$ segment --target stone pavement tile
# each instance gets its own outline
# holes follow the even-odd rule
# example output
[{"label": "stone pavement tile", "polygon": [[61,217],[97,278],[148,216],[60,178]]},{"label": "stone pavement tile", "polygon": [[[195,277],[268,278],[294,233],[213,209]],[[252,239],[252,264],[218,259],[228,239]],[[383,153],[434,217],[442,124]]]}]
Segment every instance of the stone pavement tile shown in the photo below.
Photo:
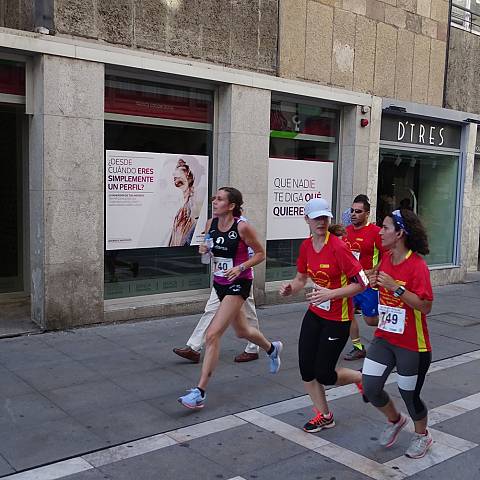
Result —
[{"label": "stone pavement tile", "polygon": [[11,398],[15,396],[20,395],[27,393],[33,393],[34,389],[23,380],[19,376],[12,372],[0,366],[0,399],[7,398]]},{"label": "stone pavement tile", "polygon": [[477,447],[466,452],[460,454],[443,462],[429,468],[412,476],[408,477],[408,480],[451,480],[455,479],[470,480],[477,480],[480,476],[480,447]]},{"label": "stone pavement tile", "polygon": [[[462,365],[451,367],[441,371],[435,372],[428,376],[422,391],[428,392],[425,387],[429,388],[430,384],[433,384],[441,390],[446,389],[457,391],[460,398],[480,391],[480,361],[473,361]],[[445,401],[439,404],[448,403],[449,402]],[[427,397],[427,393],[421,395]]]},{"label": "stone pavement tile", "polygon": [[371,480],[371,478],[314,452],[306,452],[278,462],[274,465],[270,465],[262,469],[250,471],[244,478],[253,478],[257,480],[285,479],[306,480],[318,480],[322,479],[327,480],[335,479],[342,480]]},{"label": "stone pavement tile", "polygon": [[304,386],[300,375],[298,367],[285,369],[282,364],[282,368],[280,373],[271,377],[271,381],[287,387],[292,390],[293,390],[299,394],[304,394],[305,392]]},{"label": "stone pavement tile", "polygon": [[178,397],[186,392],[186,388],[180,389],[175,395],[167,395],[147,400],[145,401],[151,406],[160,410],[175,420],[178,428],[191,425],[247,410],[248,406],[239,402],[235,392],[230,383],[226,384],[225,383],[217,386],[215,390],[210,389],[207,393],[207,400],[204,408],[200,410],[191,410],[184,407],[177,401]]},{"label": "stone pavement tile", "polygon": [[[434,428],[441,431],[457,437],[465,439],[475,443],[480,444],[480,409],[476,409],[440,423],[436,424]],[[480,469],[480,457],[478,461]]]},{"label": "stone pavement tile", "polygon": [[2,476],[10,474],[15,472],[15,471],[7,461],[0,455],[0,476]]},{"label": "stone pavement tile", "polygon": [[249,424],[224,431],[189,442],[190,449],[234,472],[237,475],[243,475],[247,473],[270,465],[274,465],[279,461],[296,456],[307,450],[302,447],[263,429]]},{"label": "stone pavement tile", "polygon": [[97,409],[79,414],[73,414],[73,417],[81,424],[86,427],[89,431],[105,441],[109,445],[114,445],[157,434],[165,431],[174,430],[177,426],[177,422],[166,414],[144,402],[136,402],[120,406],[116,406],[98,410]]},{"label": "stone pavement tile", "polygon": [[480,325],[476,325],[467,327],[459,327],[441,321],[437,321],[435,316],[435,321],[429,321],[429,331],[434,334],[451,338],[465,341],[471,344],[473,349],[480,349]]},{"label": "stone pavement tile", "polygon": [[16,375],[40,392],[44,391],[51,390],[78,384],[93,380],[98,377],[97,373],[78,362],[73,360],[70,360],[59,363],[49,364],[42,366],[29,366],[22,369],[16,370]]},{"label": "stone pavement tile", "polygon": [[120,356],[125,353],[125,349],[122,347],[112,342],[97,335],[83,335],[75,334],[67,337],[63,337],[53,338],[48,341],[50,345],[58,351],[63,353],[72,359],[77,360],[89,360],[108,355],[116,355]]},{"label": "stone pavement tile", "polygon": [[40,342],[26,345],[20,342],[16,345],[11,344],[7,346],[2,343],[2,347],[0,350],[0,365],[12,371],[20,370],[33,365],[40,366],[56,363],[60,363],[69,360],[68,356],[56,350],[52,347]]},{"label": "stone pavement tile", "polygon": [[105,447],[105,442],[94,435],[87,429],[71,418],[65,418],[47,422],[38,422],[25,427],[12,426],[8,428],[2,428],[2,437],[9,439],[0,443],[0,454],[17,470],[25,469],[52,462],[68,457],[77,455],[81,452],[85,452]]},{"label": "stone pavement tile", "polygon": [[250,408],[254,408],[268,404],[285,400],[299,396],[297,391],[274,382],[273,375],[269,375],[269,377],[261,376],[254,376],[244,379],[240,382],[229,382],[229,384],[217,385],[212,382],[209,392],[212,395],[218,395],[225,391],[225,387],[234,395],[238,402]]},{"label": "stone pavement tile", "polygon": [[[467,327],[476,326],[480,325],[480,317],[474,317],[460,313],[454,313],[448,312],[450,313],[435,315],[434,322],[441,322],[450,325],[455,329],[463,327]],[[429,324],[430,326],[432,322],[430,320]]]},{"label": "stone pavement tile", "polygon": [[4,398],[0,405],[0,431],[5,428],[18,428],[27,427],[38,423],[50,421],[67,417],[65,412],[51,401],[40,393],[34,392],[16,396],[12,398]]},{"label": "stone pavement tile", "polygon": [[60,480],[114,480],[114,478],[96,469],[93,469],[72,475],[65,476]]},{"label": "stone pavement tile", "polygon": [[121,352],[116,352],[93,358],[81,360],[82,364],[102,376],[107,377],[122,374],[126,374],[144,371],[148,371],[159,365],[143,356],[137,354],[129,350],[125,349]]},{"label": "stone pavement tile", "polygon": [[450,338],[442,335],[438,335],[432,332],[430,335],[430,340],[432,348],[432,360],[435,361],[478,349],[477,345],[453,338]]},{"label": "stone pavement tile", "polygon": [[163,368],[157,368],[143,372],[138,372],[113,376],[109,378],[112,382],[129,392],[134,393],[138,399],[150,399],[165,395],[178,396],[177,394],[183,390],[188,383],[187,378],[178,374],[174,370],[170,371]]},{"label": "stone pavement tile", "polygon": [[110,381],[105,379],[98,381],[86,383],[44,392],[44,395],[61,408],[70,414],[76,414],[97,409],[105,408],[112,406],[124,405],[131,402],[139,400],[135,395],[121,388]]},{"label": "stone pavement tile", "polygon": [[203,455],[198,453],[190,448],[188,444],[182,444],[162,449],[156,452],[150,453],[101,467],[99,470],[110,478],[117,480],[130,480],[134,479],[149,480],[166,480],[179,479],[184,480],[229,479],[235,476],[231,469],[220,464],[214,460],[207,458]]},{"label": "stone pavement tile", "polygon": [[[249,362],[255,364],[254,366],[250,365],[251,368],[245,368],[244,364],[233,363],[232,356],[228,355],[228,361],[221,358],[213,374],[211,384],[229,381],[235,381],[241,379],[245,379],[253,375],[257,375],[264,372],[268,369],[268,364],[266,359],[262,358],[254,362]],[[188,384],[196,384],[200,378],[201,368],[201,364],[194,364],[186,361],[175,355],[179,359],[173,358],[173,364],[164,365],[171,372],[183,376],[186,380],[185,388],[187,386],[192,387]]]}]

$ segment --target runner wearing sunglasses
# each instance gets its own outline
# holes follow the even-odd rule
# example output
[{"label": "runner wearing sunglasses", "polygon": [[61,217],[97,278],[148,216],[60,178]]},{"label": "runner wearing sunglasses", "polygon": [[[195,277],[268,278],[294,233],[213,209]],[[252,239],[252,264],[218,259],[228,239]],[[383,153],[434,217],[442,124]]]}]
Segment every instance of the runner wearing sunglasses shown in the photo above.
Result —
[{"label": "runner wearing sunglasses", "polygon": [[[353,254],[360,262],[364,270],[367,272],[376,266],[380,260],[382,253],[384,249],[381,245],[381,239],[379,235],[380,227],[373,224],[369,223],[370,205],[368,197],[362,194],[355,197],[350,211],[351,225],[346,226],[346,233],[345,240],[349,246]],[[372,325],[376,325],[378,312],[378,291],[369,287],[364,291],[354,297],[354,303],[355,307],[360,308],[367,324]],[[350,329],[350,337],[354,348],[343,358],[346,360],[356,360],[366,357],[366,351],[361,341],[359,327],[357,321],[354,316]]]}]

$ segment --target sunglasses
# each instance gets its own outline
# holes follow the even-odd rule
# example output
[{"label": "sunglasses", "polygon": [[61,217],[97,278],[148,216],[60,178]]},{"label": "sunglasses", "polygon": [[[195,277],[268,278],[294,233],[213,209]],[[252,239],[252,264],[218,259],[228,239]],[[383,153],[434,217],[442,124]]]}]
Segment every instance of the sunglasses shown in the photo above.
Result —
[{"label": "sunglasses", "polygon": [[350,211],[350,213],[354,213],[359,214],[363,213],[366,211],[359,209],[355,209],[351,208]]}]

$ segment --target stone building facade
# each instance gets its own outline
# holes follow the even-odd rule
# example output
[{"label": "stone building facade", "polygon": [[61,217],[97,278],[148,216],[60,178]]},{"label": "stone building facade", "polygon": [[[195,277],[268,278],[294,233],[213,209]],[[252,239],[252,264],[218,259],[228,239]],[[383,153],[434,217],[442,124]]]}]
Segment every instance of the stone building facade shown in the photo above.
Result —
[{"label": "stone building facade", "polygon": [[[303,233],[274,233],[271,204],[274,169],[283,168],[291,176],[301,168],[324,180],[315,170],[328,172],[325,187],[338,218],[358,192],[371,197],[373,219],[403,199],[429,219],[436,254],[429,259],[436,284],[462,281],[478,254],[478,209],[471,194],[478,188],[475,157],[476,125],[465,118],[479,119],[476,112],[461,107],[443,108],[449,5],[443,0],[6,0],[0,2],[0,120],[5,126],[15,118],[17,133],[1,140],[15,152],[11,170],[17,177],[19,188],[11,191],[11,203],[17,214],[8,216],[14,235],[3,240],[13,252],[10,271],[0,273],[0,299],[22,294],[31,301],[32,319],[47,330],[86,324],[201,311],[209,292],[209,269],[200,265],[193,246],[107,249],[106,227],[108,210],[106,156],[111,151],[196,155],[208,159],[208,192],[229,183],[244,192],[246,213],[266,247],[268,260],[254,271],[256,303],[278,302],[277,285],[294,273],[296,250]],[[449,213],[445,225],[437,215],[425,215],[437,205]]]}]

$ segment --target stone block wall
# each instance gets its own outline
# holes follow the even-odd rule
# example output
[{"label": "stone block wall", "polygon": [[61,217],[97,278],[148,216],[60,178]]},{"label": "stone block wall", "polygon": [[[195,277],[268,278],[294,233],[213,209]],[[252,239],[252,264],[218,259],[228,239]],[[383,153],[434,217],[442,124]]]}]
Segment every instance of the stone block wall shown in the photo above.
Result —
[{"label": "stone block wall", "polygon": [[34,0],[0,0],[0,26],[9,28],[32,31],[34,27]]},{"label": "stone block wall", "polygon": [[478,81],[480,74],[480,36],[455,28],[451,28],[450,35],[450,47],[447,73],[446,96],[446,107],[472,113],[480,114],[480,85]]},{"label": "stone block wall", "polygon": [[67,34],[98,39],[109,43],[154,50],[174,55],[188,57],[262,72],[276,72],[278,20],[278,0],[55,0],[54,20],[57,34]]},{"label": "stone block wall", "polygon": [[441,106],[443,101],[443,91],[448,15],[448,0],[280,0],[279,63],[279,74],[284,77],[309,80],[323,84],[408,101]]}]

